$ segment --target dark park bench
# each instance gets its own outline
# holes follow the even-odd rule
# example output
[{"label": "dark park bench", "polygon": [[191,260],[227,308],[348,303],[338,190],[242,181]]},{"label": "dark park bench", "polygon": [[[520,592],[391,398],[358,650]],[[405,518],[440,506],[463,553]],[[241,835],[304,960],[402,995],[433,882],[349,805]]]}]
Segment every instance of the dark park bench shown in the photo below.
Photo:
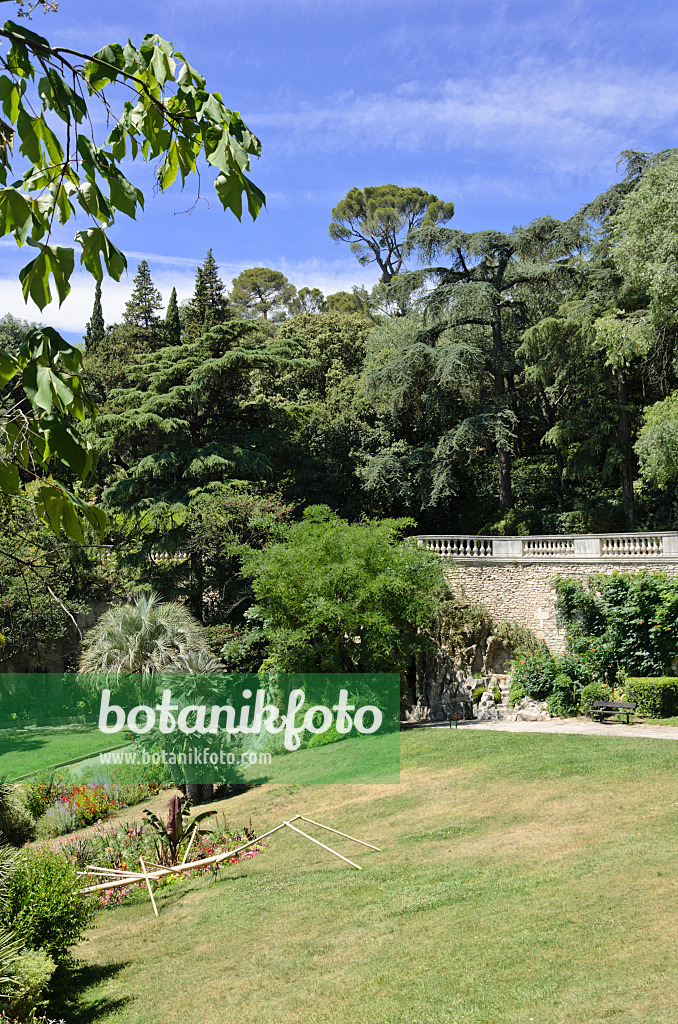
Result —
[{"label": "dark park bench", "polygon": [[604,716],[617,716],[620,723],[622,715],[626,715],[626,724],[629,724],[630,718],[630,714],[635,711],[638,703],[630,702],[612,701],[608,702],[600,701],[595,701],[590,712],[592,721],[595,721],[595,716],[599,715],[602,720]]}]

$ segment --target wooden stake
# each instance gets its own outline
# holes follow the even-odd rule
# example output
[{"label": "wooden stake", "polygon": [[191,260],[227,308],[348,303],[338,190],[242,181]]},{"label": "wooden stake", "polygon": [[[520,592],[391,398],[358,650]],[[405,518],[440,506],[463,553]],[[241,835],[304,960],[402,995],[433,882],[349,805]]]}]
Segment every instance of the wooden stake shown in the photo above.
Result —
[{"label": "wooden stake", "polygon": [[197,833],[197,824],[194,828],[191,838],[181,863],[182,865],[185,864],[188,858],[188,855],[193,844],[193,842]]},{"label": "wooden stake", "polygon": [[[296,817],[313,824],[317,826],[340,835],[368,848],[381,852],[380,848],[377,847],[344,833],[323,824],[300,815]],[[295,820],[294,818],[289,820]]]},{"label": "wooden stake", "polygon": [[143,858],[140,857],[139,860],[145,879],[149,894],[153,907],[156,918],[158,917],[158,912],[156,904],[154,898],[148,874],[144,863]]},{"label": "wooden stake", "polygon": [[[217,863],[232,858],[244,850],[266,838],[284,827],[285,823],[283,823],[233,850],[224,852],[178,866],[172,869],[164,868],[147,873],[150,879],[155,880],[166,875],[187,870],[191,870],[211,864]],[[111,882],[89,886],[79,891],[86,893],[119,887],[128,884],[128,879],[119,879]],[[300,816],[296,816],[291,820],[295,820]],[[142,879],[143,875],[138,877]]]},{"label": "wooden stake", "polygon": [[[148,871],[140,858],[144,874],[130,872],[125,875],[121,872],[122,877],[114,877],[109,881],[88,886],[80,890],[83,894],[121,887],[136,881],[146,881],[153,901],[150,882],[171,874],[176,874],[229,860],[283,828],[287,827],[346,862],[357,870],[363,870],[360,866],[296,827],[291,823],[297,820],[304,820],[372,849],[380,849],[337,830],[296,814],[279,825],[233,850],[227,851],[191,862],[186,861],[187,853],[179,866],[170,866],[149,865],[156,870]],[[113,872],[117,869],[99,869],[91,865],[93,873]]]},{"label": "wooden stake", "polygon": [[339,858],[343,860],[358,870],[362,870],[362,868],[358,865],[306,833],[302,831],[288,821],[282,823],[294,831],[330,852]]},{"label": "wooden stake", "polygon": [[140,873],[127,870],[107,868],[101,868],[94,865],[87,865],[86,871],[81,873],[83,874],[91,873],[110,874],[119,877],[142,877]]}]

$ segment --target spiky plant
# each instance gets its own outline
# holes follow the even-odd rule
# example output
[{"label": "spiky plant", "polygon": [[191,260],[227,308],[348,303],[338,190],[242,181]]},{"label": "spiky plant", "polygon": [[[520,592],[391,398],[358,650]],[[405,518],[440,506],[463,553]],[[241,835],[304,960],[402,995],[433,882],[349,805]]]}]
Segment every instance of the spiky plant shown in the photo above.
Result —
[{"label": "spiky plant", "polygon": [[[0,924],[0,1004],[12,994],[15,988],[12,971],[23,950],[23,944],[8,928]],[[6,895],[10,877],[16,865],[16,854],[9,848],[0,842],[0,922],[4,915]]]},{"label": "spiky plant", "polygon": [[[178,655],[174,658],[173,663],[166,668],[165,672],[180,674],[182,678],[183,699],[189,703],[198,703],[215,700],[218,694],[218,688],[213,680],[209,678],[211,674],[223,672],[226,668],[219,659],[206,650],[200,650]],[[212,783],[186,783],[186,792],[192,802],[198,804],[212,800],[213,788]]]},{"label": "spiky plant", "polygon": [[203,648],[202,650],[191,650],[184,654],[179,654],[174,657],[172,662],[164,671],[174,673],[181,673],[189,675],[198,675],[221,672],[226,669],[220,659]]},{"label": "spiky plant", "polygon": [[184,606],[176,602],[163,603],[155,592],[135,597],[132,604],[115,606],[106,611],[85,636],[79,666],[80,673],[139,673],[146,675],[165,670],[179,656],[204,649],[203,628]]}]

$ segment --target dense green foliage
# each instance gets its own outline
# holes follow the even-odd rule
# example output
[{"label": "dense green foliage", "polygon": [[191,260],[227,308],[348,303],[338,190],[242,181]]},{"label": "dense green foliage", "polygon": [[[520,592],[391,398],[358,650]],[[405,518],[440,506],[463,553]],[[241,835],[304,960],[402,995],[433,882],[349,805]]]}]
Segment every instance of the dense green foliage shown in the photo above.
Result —
[{"label": "dense green foliage", "polygon": [[[51,244],[54,225],[63,226],[78,214],[90,225],[75,233],[81,264],[100,284],[104,272],[119,281],[127,261],[107,232],[118,214],[134,218],[144,204],[144,195],[124,174],[122,164],[139,158],[156,162],[155,174],[160,191],[196,172],[200,156],[216,171],[214,186],[222,206],[241,218],[244,192],[252,218],[256,218],[265,197],[247,176],[251,157],[260,155],[260,144],[237,113],[226,108],[220,93],[208,93],[205,80],[172,45],[157,34],[146,34],[138,50],[129,40],[124,48],[115,42],[92,54],[56,46],[24,25],[6,21],[0,32],[9,49],[0,59],[0,99],[5,119],[0,125],[0,235],[12,234],[20,246],[27,240],[37,253],[19,274],[23,292],[43,310],[51,300],[54,287],[61,304],[70,292],[76,250],[67,246]],[[75,424],[97,411],[82,382],[82,353],[49,327],[29,331],[17,353],[11,346],[0,349],[0,385],[5,389],[0,414],[0,495],[26,499],[25,479],[39,478],[41,484],[31,498],[33,509],[53,530],[82,542],[86,526],[102,533],[106,517],[48,474],[63,472],[84,481],[97,460]],[[95,348],[101,344],[101,309],[98,305],[88,331]],[[105,139],[98,141],[94,125],[104,120],[110,130]],[[111,94],[135,97],[125,99],[119,116],[115,112]],[[99,102],[106,117],[91,116]],[[128,305],[125,318],[135,320]],[[135,323],[146,331],[153,325]]]},{"label": "dense green foliage", "polygon": [[638,678],[630,677],[625,680],[624,687],[627,700],[638,703],[637,713],[651,718],[672,717],[678,715],[678,679],[674,677],[653,677]]},{"label": "dense green foliage", "polygon": [[[183,600],[203,624],[228,627],[223,642],[211,645],[235,667],[258,667],[272,638],[253,628],[250,609],[257,601],[250,578],[259,553],[286,542],[306,507],[323,504],[350,523],[407,515],[405,532],[574,533],[678,526],[678,504],[671,495],[678,459],[673,428],[678,352],[670,285],[674,245],[672,214],[678,161],[673,150],[656,154],[626,153],[623,179],[566,221],[544,216],[508,232],[455,230],[449,224],[454,208],[421,189],[384,186],[351,191],[333,211],[332,237],[351,242],[360,260],[378,262],[384,278],[369,295],[364,288],[325,297],[318,289],[296,288],[280,271],[262,266],[246,269],[225,289],[211,249],[196,273],[194,294],[179,307],[174,289],[166,308],[145,261],[140,263],[121,323],[105,326],[99,291],[95,296],[83,367],[75,367],[99,402],[100,415],[87,431],[86,459],[52,486],[74,486],[83,515],[100,525],[93,501],[109,515],[105,540],[115,548],[114,571],[120,588],[153,587],[167,600]],[[596,679],[615,683],[620,673],[666,672],[674,655],[670,585],[656,600],[670,611],[644,613],[650,594],[613,597],[610,582],[595,600],[609,605],[605,627],[584,623],[582,598],[561,593],[565,618],[572,603],[570,650],[590,666]],[[670,214],[653,222],[653,249],[647,248],[645,207],[665,203]]]},{"label": "dense green foliage", "polygon": [[609,575],[596,575],[583,582],[560,578],[554,581],[557,598],[557,609],[566,626],[568,649],[589,663],[597,678],[613,683],[626,675],[648,675],[670,671],[678,655],[678,580],[659,572],[642,571],[637,573],[615,572]]},{"label": "dense green foliage", "polygon": [[580,705],[584,691],[595,679],[594,673],[589,663],[576,654],[552,655],[543,643],[542,649],[535,652],[519,653],[514,662],[509,703],[515,706],[525,695],[537,701],[546,701],[550,714],[559,717],[566,717],[576,712]]},{"label": "dense green foliage", "polygon": [[595,700],[609,700],[614,691],[618,699],[638,701],[638,713],[652,717],[666,717],[678,713],[678,680],[674,677],[646,678],[654,674],[675,671],[678,657],[677,609],[678,605],[678,580],[659,572],[642,571],[635,573],[616,572],[591,576],[584,582],[558,577],[554,581],[557,611],[566,628],[567,654],[555,657],[545,647],[518,657],[514,665],[510,701],[516,704],[524,695],[547,701],[551,714],[562,715],[589,710]]},{"label": "dense green foliage", "polygon": [[70,947],[77,942],[94,915],[94,908],[91,902],[78,895],[81,884],[75,865],[46,847],[23,852],[8,882],[6,903],[0,910],[2,923],[10,926],[15,934],[30,948],[43,950],[58,962],[68,959]]},{"label": "dense green foliage", "polygon": [[251,620],[258,621],[269,650],[263,666],[284,671],[399,671],[407,664],[408,657],[427,643],[419,628],[431,620],[435,606],[435,594],[444,584],[439,560],[412,544],[403,544],[400,539],[409,521],[397,520],[351,524],[340,519],[324,506],[311,506],[301,521],[290,528],[285,541],[246,555],[243,568],[251,578],[256,603],[250,611]]}]

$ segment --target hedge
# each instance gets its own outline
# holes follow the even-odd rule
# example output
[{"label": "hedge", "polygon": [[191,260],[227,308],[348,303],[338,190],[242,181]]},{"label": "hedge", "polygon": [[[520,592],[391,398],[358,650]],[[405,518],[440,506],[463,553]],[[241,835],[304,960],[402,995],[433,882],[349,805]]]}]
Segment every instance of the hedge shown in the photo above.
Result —
[{"label": "hedge", "polygon": [[625,683],[625,691],[627,700],[634,701],[638,704],[637,713],[648,717],[655,718],[678,716],[678,677],[629,677]]}]

